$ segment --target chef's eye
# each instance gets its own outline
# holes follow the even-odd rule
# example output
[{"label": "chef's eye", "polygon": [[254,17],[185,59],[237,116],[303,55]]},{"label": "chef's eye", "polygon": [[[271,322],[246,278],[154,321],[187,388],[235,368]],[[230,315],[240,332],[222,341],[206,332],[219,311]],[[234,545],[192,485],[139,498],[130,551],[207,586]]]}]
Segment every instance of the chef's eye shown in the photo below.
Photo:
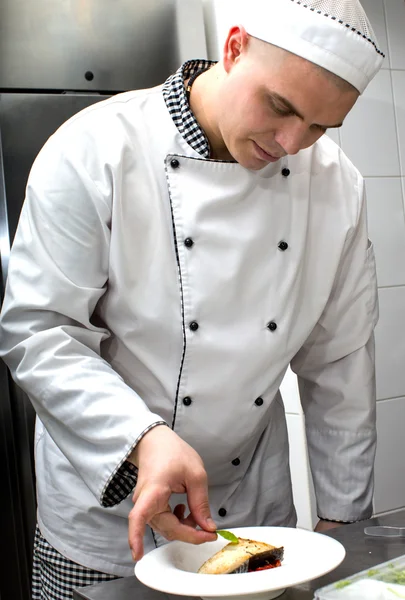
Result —
[{"label": "chef's eye", "polygon": [[279,107],[277,106],[273,106],[273,110],[277,115],[281,116],[285,116],[285,117],[294,115],[294,114],[290,109],[286,108]]},{"label": "chef's eye", "polygon": [[292,116],[294,113],[288,107],[281,105],[277,104],[270,96],[269,103],[271,108],[277,115],[282,116]]}]

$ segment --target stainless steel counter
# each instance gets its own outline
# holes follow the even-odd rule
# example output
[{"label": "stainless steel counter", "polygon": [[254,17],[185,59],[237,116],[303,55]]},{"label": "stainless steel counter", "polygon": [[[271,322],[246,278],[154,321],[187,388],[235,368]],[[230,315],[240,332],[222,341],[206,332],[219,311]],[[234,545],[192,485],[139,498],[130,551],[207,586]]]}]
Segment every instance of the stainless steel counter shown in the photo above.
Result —
[{"label": "stainless steel counter", "polygon": [[[364,527],[368,525],[379,525],[383,524],[405,526],[405,510],[393,514],[330,530],[328,535],[340,541],[346,549],[346,557],[340,566],[330,573],[320,578],[289,589],[279,598],[283,600],[312,600],[314,591],[320,587],[385,561],[390,560],[405,553],[405,538],[373,538],[364,535]],[[84,588],[74,593],[74,600],[192,600],[188,597],[164,594],[150,589],[141,584],[134,576]]]}]

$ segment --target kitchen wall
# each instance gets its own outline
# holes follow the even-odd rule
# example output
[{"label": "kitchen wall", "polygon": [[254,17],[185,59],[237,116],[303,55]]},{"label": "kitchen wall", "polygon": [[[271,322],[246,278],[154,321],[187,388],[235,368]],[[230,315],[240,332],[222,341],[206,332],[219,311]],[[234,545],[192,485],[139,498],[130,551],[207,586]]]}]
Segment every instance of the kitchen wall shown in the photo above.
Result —
[{"label": "kitchen wall", "polygon": [[[334,130],[329,134],[339,144],[365,177],[368,200],[369,235],[375,245],[379,290],[380,318],[376,331],[376,340],[378,444],[375,475],[376,483],[374,506],[376,514],[405,507],[405,237],[405,0],[363,0],[362,4],[368,14],[386,58],[382,69],[359,100],[340,130]],[[286,406],[291,448],[291,465],[294,493],[300,526],[310,528],[316,520],[316,510],[306,452],[303,420],[295,378],[290,371],[281,387]],[[229,24],[229,8],[234,0],[203,0],[209,58],[218,59]]]}]

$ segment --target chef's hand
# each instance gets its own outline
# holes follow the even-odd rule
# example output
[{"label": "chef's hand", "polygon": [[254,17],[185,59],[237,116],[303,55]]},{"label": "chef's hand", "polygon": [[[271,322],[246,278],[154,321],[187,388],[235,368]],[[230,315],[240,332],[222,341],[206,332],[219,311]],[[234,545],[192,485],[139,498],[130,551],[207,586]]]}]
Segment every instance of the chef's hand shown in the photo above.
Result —
[{"label": "chef's hand", "polygon": [[[163,425],[154,427],[144,436],[128,459],[138,467],[138,478],[133,498],[134,506],[129,515],[129,543],[134,561],[143,557],[143,539],[146,523],[168,540],[180,540],[195,544],[216,540],[216,526],[211,517],[208,499],[207,477],[202,460],[196,451],[167,426]],[[173,493],[186,493],[191,513],[185,518],[185,505],[179,505],[172,511],[169,505],[169,499]],[[197,530],[198,525],[202,530]]]},{"label": "chef's hand", "polygon": [[340,527],[345,525],[345,523],[337,522],[325,521],[321,519],[322,520],[319,520],[316,526],[314,531],[322,533],[323,532],[333,528]]}]

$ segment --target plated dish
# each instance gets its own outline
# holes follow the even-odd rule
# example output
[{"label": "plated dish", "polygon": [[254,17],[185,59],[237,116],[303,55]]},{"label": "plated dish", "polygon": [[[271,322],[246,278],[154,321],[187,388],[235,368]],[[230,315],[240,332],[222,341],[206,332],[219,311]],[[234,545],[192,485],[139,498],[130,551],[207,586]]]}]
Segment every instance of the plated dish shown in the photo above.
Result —
[{"label": "plated dish", "polygon": [[276,568],[255,572],[224,574],[203,574],[198,572],[202,565],[228,544],[225,539],[219,538],[214,542],[196,546],[181,542],[171,542],[145,555],[135,566],[135,575],[144,584],[154,589],[171,594],[200,597],[212,600],[243,600],[268,600],[278,597],[287,588],[318,577],[330,571],[339,565],[345,556],[345,550],[341,543],[328,536],[306,530],[280,527],[247,527],[230,529],[238,537],[263,542],[277,548],[284,547],[282,565]]},{"label": "plated dish", "polygon": [[[233,540],[227,544],[206,561],[203,564],[198,571],[199,574],[231,574],[253,572],[274,568],[281,566],[284,554],[284,547],[278,548],[262,541],[252,540],[239,537],[233,535]],[[230,531],[225,533],[230,536]]]}]

